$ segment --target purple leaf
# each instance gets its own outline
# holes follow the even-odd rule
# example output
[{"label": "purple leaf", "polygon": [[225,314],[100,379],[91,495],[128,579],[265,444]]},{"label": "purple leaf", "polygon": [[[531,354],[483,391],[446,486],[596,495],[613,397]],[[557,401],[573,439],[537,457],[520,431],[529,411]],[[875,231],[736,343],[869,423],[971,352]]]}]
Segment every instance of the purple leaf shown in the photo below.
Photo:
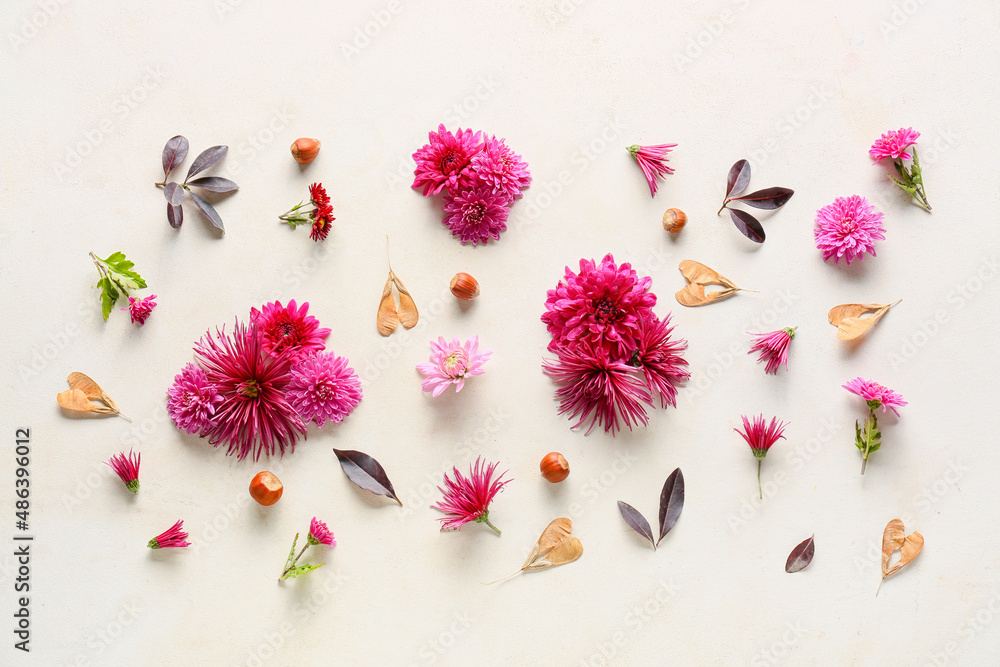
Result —
[{"label": "purple leaf", "polygon": [[164,171],[164,180],[168,177],[170,172],[185,159],[188,152],[189,144],[187,139],[184,136],[178,135],[171,138],[164,147],[162,155],[162,164]]},{"label": "purple leaf", "polygon": [[813,558],[815,549],[814,540],[814,535],[799,544],[792,550],[787,559],[785,569],[787,573],[792,573],[800,571],[810,564]]},{"label": "purple leaf", "polygon": [[650,526],[647,520],[634,508],[623,501],[618,501],[618,507],[622,517],[629,526],[637,533],[649,540],[655,550],[656,546]]},{"label": "purple leaf", "polygon": [[735,163],[731,168],[728,175],[726,199],[739,194],[745,190],[749,183],[751,173],[751,169],[749,163],[745,158]]},{"label": "purple leaf", "polygon": [[200,154],[190,166],[185,182],[198,173],[207,169],[219,162],[227,153],[229,147],[220,145],[211,147]]},{"label": "purple leaf", "polygon": [[359,451],[333,449],[345,473],[352,482],[359,487],[372,493],[390,498],[402,506],[401,502],[396,495],[392,484],[381,465],[372,457]]},{"label": "purple leaf", "polygon": [[165,185],[163,192],[166,199],[172,206],[180,206],[184,200],[185,192],[183,188],[177,182],[170,182]]},{"label": "purple leaf", "polygon": [[228,179],[220,177],[211,176],[196,179],[187,183],[187,185],[204,189],[209,191],[223,193],[238,190],[238,185],[234,182]]},{"label": "purple leaf", "polygon": [[209,219],[212,224],[218,229],[224,231],[224,225],[220,217],[214,207],[201,197],[193,192],[189,192],[192,201],[202,214]]},{"label": "purple leaf", "polygon": [[734,198],[733,201],[740,201],[745,203],[750,206],[761,209],[776,209],[784,205],[791,197],[795,193],[791,189],[780,187],[772,187],[757,191],[746,196]]},{"label": "purple leaf", "polygon": [[762,243],[765,239],[765,234],[763,229],[758,220],[748,213],[742,210],[729,208],[730,213],[733,221],[739,231],[751,240],[757,243]]},{"label": "purple leaf", "polygon": [[656,542],[657,545],[672,528],[678,519],[683,508],[685,491],[684,478],[681,471],[678,467],[668,477],[661,492],[659,514],[659,536]]},{"label": "purple leaf", "polygon": [[183,210],[181,206],[168,203],[167,218],[170,225],[175,229],[180,228],[183,220]]}]

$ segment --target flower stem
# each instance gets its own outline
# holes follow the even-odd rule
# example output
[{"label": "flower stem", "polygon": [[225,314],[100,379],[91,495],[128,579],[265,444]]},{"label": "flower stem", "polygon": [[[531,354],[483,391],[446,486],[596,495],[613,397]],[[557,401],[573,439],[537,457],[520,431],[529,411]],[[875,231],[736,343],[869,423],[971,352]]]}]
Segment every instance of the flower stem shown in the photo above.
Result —
[{"label": "flower stem", "polygon": [[291,563],[282,573],[281,579],[284,579],[289,572],[293,569],[298,561],[302,556],[306,550],[310,545],[307,541],[299,553]]},{"label": "flower stem", "polygon": [[874,430],[871,423],[874,415],[874,412],[870,409],[868,417],[866,418],[865,433],[865,448],[863,454],[863,459],[862,463],[861,474],[864,475],[870,448],[872,444],[872,439],[871,434]]},{"label": "flower stem", "polygon": [[763,499],[762,490],[761,479],[761,475],[762,459],[758,459],[758,483],[759,487],[760,499]]},{"label": "flower stem", "polygon": [[495,531],[498,535],[502,534],[500,529],[491,523],[488,518],[488,512],[483,514],[483,515],[479,517],[478,521],[484,523]]}]

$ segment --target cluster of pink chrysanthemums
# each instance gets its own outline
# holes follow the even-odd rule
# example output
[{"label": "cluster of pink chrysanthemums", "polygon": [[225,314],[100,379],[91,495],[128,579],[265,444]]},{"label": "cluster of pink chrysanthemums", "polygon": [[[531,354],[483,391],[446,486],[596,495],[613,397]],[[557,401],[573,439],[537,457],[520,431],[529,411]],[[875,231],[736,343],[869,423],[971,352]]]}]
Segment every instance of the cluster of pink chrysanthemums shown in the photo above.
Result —
[{"label": "cluster of pink chrysanthemums", "polygon": [[546,311],[541,318],[553,338],[547,347],[557,358],[543,362],[543,369],[560,385],[555,395],[561,400],[560,414],[567,413],[578,420],[573,429],[590,419],[589,431],[599,424],[614,435],[623,420],[630,430],[634,424],[647,424],[646,405],[654,407],[654,397],[658,394],[660,407],[675,406],[677,387],[688,378],[687,361],[681,356],[686,347],[686,340],[671,340],[670,314],[661,321],[652,311],[657,297],[650,291],[651,277],[640,278],[627,262],[618,266],[609,253],[599,264],[592,260],[581,259],[579,274],[566,267],[565,275],[556,288],[547,292]]},{"label": "cluster of pink chrysanthemums", "polygon": [[531,178],[526,162],[500,139],[467,129],[451,133],[442,123],[436,132],[429,132],[429,142],[413,154],[416,166],[412,188],[421,189],[424,196],[443,194],[444,223],[462,243],[485,244],[491,239],[498,240],[501,232],[505,231],[510,206],[530,184]]},{"label": "cluster of pink chrysanthemums", "polygon": [[285,307],[278,301],[252,309],[249,324],[237,320],[232,331],[218,330],[206,333],[194,348],[198,364],[188,362],[168,391],[168,412],[178,429],[207,438],[213,446],[224,445],[241,460],[251,453],[256,461],[262,452],[268,455],[293,447],[298,439],[306,436],[306,424],[312,420],[321,428],[326,421],[341,422],[363,398],[360,383],[348,360],[326,351],[324,341],[332,330],[322,327],[315,317],[308,315],[308,302],[299,306],[293,299]]}]

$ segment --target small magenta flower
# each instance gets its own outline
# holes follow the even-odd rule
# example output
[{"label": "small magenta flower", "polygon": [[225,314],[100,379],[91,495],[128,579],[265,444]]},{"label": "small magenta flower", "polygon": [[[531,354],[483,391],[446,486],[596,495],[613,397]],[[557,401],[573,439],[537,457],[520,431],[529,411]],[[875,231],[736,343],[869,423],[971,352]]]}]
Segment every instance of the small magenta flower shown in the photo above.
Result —
[{"label": "small magenta flower", "polygon": [[178,428],[190,434],[199,434],[204,430],[214,425],[213,421],[217,406],[224,401],[214,386],[208,379],[204,371],[193,363],[188,363],[180,374],[176,375],[173,384],[168,391],[167,412]]},{"label": "small magenta flower", "polygon": [[325,563],[297,566],[298,561],[310,546],[325,545],[332,548],[336,543],[333,533],[329,529],[326,523],[313,516],[305,543],[298,555],[294,555],[299,533],[296,533],[285,567],[279,580],[294,578],[323,566]]},{"label": "small magenta flower", "polygon": [[128,310],[130,314],[131,322],[135,324],[143,325],[155,306],[157,305],[155,301],[157,295],[154,294],[143,299],[138,299],[129,295],[129,306],[119,309],[122,310]]},{"label": "small magenta flower", "polygon": [[183,520],[178,520],[172,527],[156,537],[152,538],[146,545],[152,549],[189,547],[190,543],[186,541],[188,534],[182,530],[183,526]]},{"label": "small magenta flower", "polygon": [[124,452],[114,455],[106,462],[118,475],[129,491],[136,493],[139,489],[140,485],[138,479],[141,454],[133,454],[131,448],[127,457]]},{"label": "small magenta flower", "polygon": [[869,454],[879,449],[881,444],[881,433],[879,429],[875,412],[880,406],[884,414],[889,408],[899,417],[898,407],[906,406],[907,402],[899,394],[876,382],[857,377],[842,387],[866,400],[869,411],[863,427],[856,420],[856,445],[862,452],[863,460],[861,474],[864,474]]},{"label": "small magenta flower", "polygon": [[359,379],[353,369],[348,366],[349,361],[330,352],[321,351],[293,366],[285,391],[291,405],[305,422],[313,421],[322,428],[327,419],[336,423],[340,422],[353,411],[362,399],[362,392]]},{"label": "small magenta flower", "polygon": [[814,231],[816,245],[823,253],[824,261],[834,257],[836,264],[843,257],[848,265],[855,259],[861,260],[866,252],[875,257],[874,241],[884,239],[883,214],[875,210],[863,196],[853,195],[846,198],[838,197],[833,203],[817,210],[816,222],[817,226]]},{"label": "small magenta flower", "polygon": [[758,479],[760,498],[763,498],[760,478],[761,464],[771,446],[779,439],[784,439],[783,432],[788,424],[780,422],[775,416],[768,425],[762,414],[750,419],[742,415],[744,431],[733,429],[741,435],[751,448],[754,456],[758,461]]},{"label": "small magenta flower", "polygon": [[[876,163],[885,158],[892,158],[894,168],[902,180],[890,177],[894,183],[909,194],[927,211],[931,210],[925,191],[916,148],[913,147],[912,156],[907,150],[914,145],[921,134],[911,128],[901,128],[897,130],[892,130],[885,133],[875,141],[869,151],[869,155],[874,159]],[[912,163],[908,169],[904,162],[912,158]]]},{"label": "small magenta flower", "polygon": [[646,178],[650,189],[651,197],[655,197],[658,185],[657,179],[669,174],[674,173],[674,169],[667,165],[667,154],[678,144],[667,144],[644,146],[635,144],[627,147],[628,151],[638,163]]},{"label": "small magenta flower", "polygon": [[493,353],[489,351],[478,352],[478,336],[474,336],[461,344],[456,336],[449,344],[443,337],[439,337],[437,342],[430,341],[432,351],[429,363],[418,364],[416,368],[425,378],[422,384],[423,391],[432,393],[435,398],[445,391],[450,384],[454,384],[456,393],[462,390],[466,379],[485,373],[481,367]]},{"label": "small magenta flower", "polygon": [[749,355],[756,351],[762,352],[756,362],[767,361],[765,374],[776,374],[779,366],[784,365],[787,371],[787,360],[790,343],[794,338],[797,327],[787,327],[770,333],[759,334],[749,333],[756,341],[748,352]]},{"label": "small magenta flower", "polygon": [[441,531],[456,530],[468,522],[484,523],[500,535],[501,531],[489,521],[489,506],[494,498],[511,480],[503,480],[506,471],[493,480],[494,473],[499,463],[489,463],[484,468],[480,457],[470,466],[469,477],[465,477],[453,466],[454,480],[449,479],[448,474],[444,475],[445,488],[437,487],[444,495],[443,500],[431,507],[446,514],[438,520],[443,522]]}]

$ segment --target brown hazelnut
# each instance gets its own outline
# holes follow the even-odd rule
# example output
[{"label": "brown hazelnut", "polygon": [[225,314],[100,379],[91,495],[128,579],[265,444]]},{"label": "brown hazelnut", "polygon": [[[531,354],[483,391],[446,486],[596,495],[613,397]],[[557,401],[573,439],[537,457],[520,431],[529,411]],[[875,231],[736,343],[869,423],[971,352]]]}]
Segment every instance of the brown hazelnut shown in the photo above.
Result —
[{"label": "brown hazelnut", "polygon": [[544,478],[548,481],[554,483],[560,482],[566,479],[569,474],[569,466],[567,461],[562,454],[555,452],[551,452],[544,457],[540,463],[540,470]]},{"label": "brown hazelnut", "polygon": [[309,138],[298,138],[291,146],[290,150],[295,160],[300,164],[309,164],[315,159],[319,151],[321,144],[320,140]]},{"label": "brown hazelnut", "polygon": [[460,299],[467,300],[475,299],[480,293],[480,289],[478,281],[472,276],[466,273],[460,272],[451,279],[450,288],[453,295]]},{"label": "brown hazelnut", "polygon": [[674,233],[680,232],[686,224],[687,218],[686,214],[681,210],[674,208],[669,208],[664,214],[662,220],[663,227],[667,232]]}]

